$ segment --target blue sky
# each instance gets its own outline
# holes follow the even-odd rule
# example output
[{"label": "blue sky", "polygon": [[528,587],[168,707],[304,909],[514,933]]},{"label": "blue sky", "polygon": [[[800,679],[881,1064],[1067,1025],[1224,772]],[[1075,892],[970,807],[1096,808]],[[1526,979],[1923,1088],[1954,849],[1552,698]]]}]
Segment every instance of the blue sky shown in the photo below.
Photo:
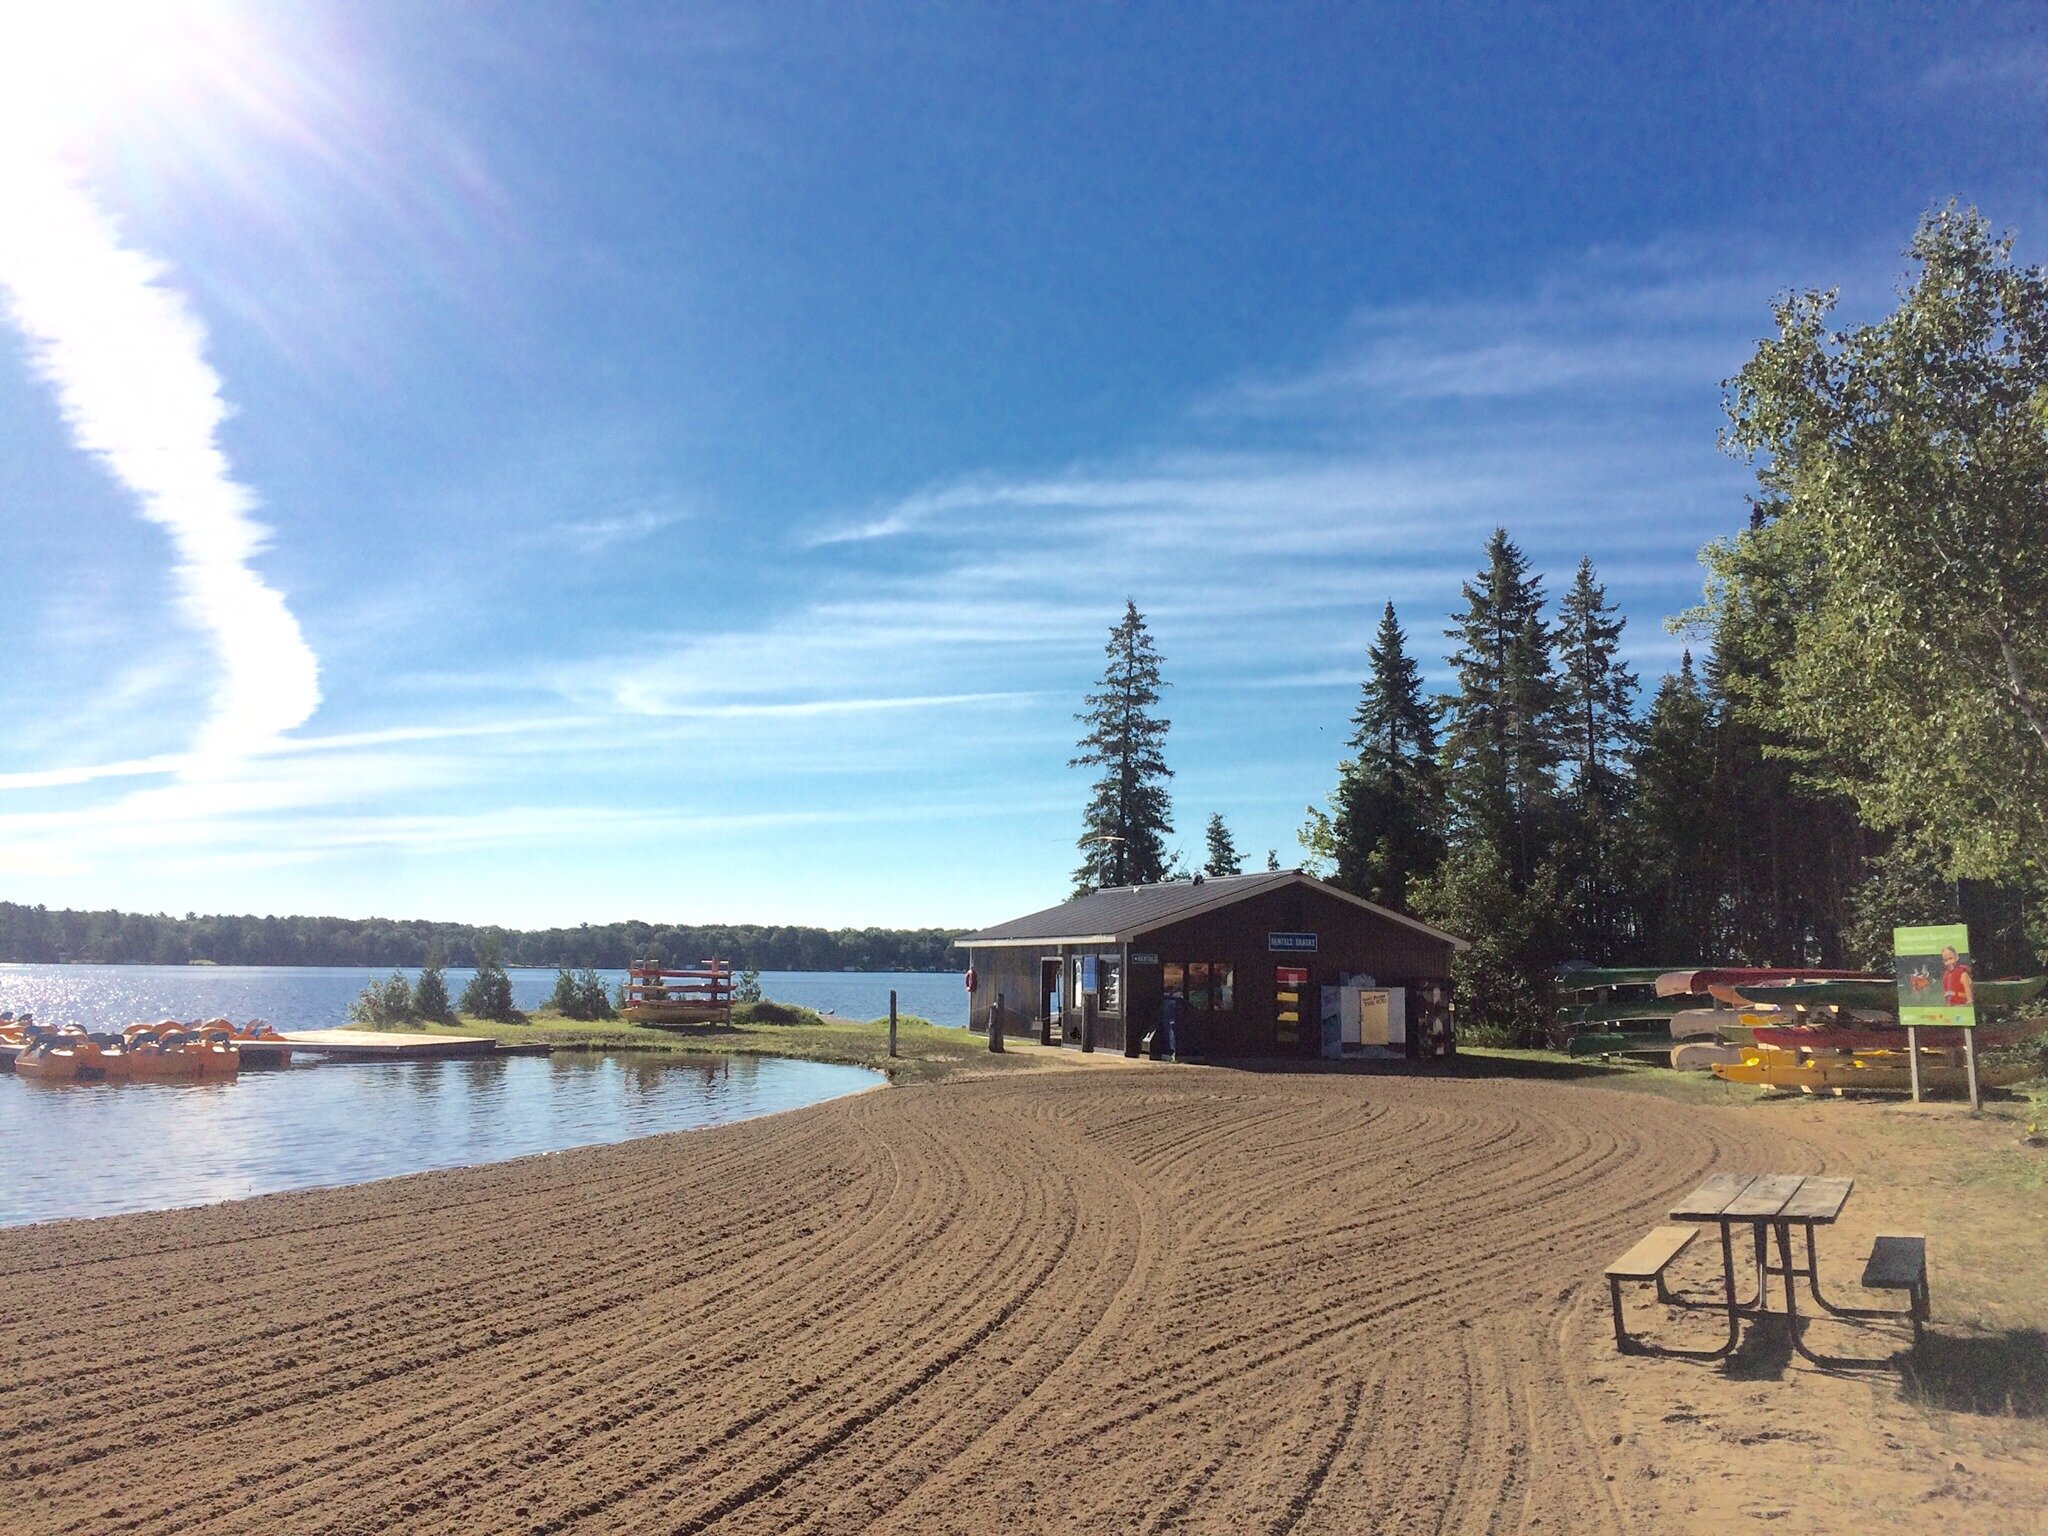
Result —
[{"label": "blue sky", "polygon": [[1747,471],[1716,451],[1720,393],[1786,286],[1839,285],[1853,314],[1883,305],[1918,213],[1959,196],[2042,252],[2048,36],[2037,7],[1193,7],[100,4],[0,6],[0,139],[0,545],[8,638],[0,675],[0,897],[67,905],[420,916],[529,924],[621,918],[974,925],[1063,896],[1085,793],[1071,719],[1126,595],[1148,614],[1167,664],[1178,837],[1192,855],[1209,812],[1291,864],[1304,806],[1328,791],[1378,608],[1391,597],[1438,681],[1444,621],[1490,527],[1505,523],[1558,588],[1586,553],[1629,613],[1632,657],[1651,681],[1683,644],[1662,623],[1696,598],[1698,545],[1740,524]]}]

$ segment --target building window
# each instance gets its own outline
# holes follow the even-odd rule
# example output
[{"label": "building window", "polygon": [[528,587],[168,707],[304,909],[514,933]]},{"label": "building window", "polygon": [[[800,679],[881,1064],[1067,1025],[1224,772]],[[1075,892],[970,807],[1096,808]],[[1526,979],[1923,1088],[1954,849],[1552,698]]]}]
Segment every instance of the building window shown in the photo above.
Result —
[{"label": "building window", "polygon": [[[1105,956],[1097,956],[1095,960],[1097,983],[1097,1005],[1099,1013],[1105,1015],[1121,1015],[1121,969],[1119,960]],[[1071,992],[1074,1007],[1079,1010],[1084,989],[1084,957],[1077,956],[1072,959],[1070,970]]]},{"label": "building window", "polygon": [[1180,999],[1187,1009],[1205,1012],[1230,1012],[1234,1006],[1234,974],[1231,965],[1215,962],[1168,963],[1162,967],[1163,993]]}]

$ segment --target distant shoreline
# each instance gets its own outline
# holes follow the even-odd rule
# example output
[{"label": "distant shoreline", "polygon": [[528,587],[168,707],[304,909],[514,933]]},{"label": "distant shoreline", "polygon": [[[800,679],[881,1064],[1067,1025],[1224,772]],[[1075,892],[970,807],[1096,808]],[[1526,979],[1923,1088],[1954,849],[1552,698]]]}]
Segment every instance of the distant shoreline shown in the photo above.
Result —
[{"label": "distant shoreline", "polygon": [[140,913],[54,909],[0,900],[0,964],[189,965],[401,969],[422,967],[432,955],[451,968],[473,967],[480,942],[494,942],[504,965],[537,969],[561,966],[618,970],[653,956],[675,962],[715,957],[743,970],[944,973],[961,968],[953,942],[967,930],[958,928],[824,928],[800,925],[651,922],[637,919],[528,929],[416,919]]}]

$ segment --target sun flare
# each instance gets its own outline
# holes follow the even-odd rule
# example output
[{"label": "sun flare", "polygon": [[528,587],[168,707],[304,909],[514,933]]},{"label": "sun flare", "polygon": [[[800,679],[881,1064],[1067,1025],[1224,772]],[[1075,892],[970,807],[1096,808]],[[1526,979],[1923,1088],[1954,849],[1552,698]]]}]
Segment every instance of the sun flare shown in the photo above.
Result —
[{"label": "sun flare", "polygon": [[174,113],[196,107],[213,84],[232,78],[244,30],[232,5],[215,0],[0,0],[0,125],[14,154],[75,150],[83,140],[106,133],[132,114]]}]

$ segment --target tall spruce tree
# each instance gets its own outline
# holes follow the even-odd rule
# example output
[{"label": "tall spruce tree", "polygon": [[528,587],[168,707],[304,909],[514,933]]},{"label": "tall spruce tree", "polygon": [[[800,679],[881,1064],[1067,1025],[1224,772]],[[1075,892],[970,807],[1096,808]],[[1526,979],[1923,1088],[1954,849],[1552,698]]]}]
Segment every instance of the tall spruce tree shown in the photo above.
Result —
[{"label": "tall spruce tree", "polygon": [[1108,665],[1095,692],[1086,695],[1086,709],[1075,718],[1088,727],[1069,766],[1101,769],[1084,816],[1084,831],[1078,842],[1084,860],[1075,875],[1077,891],[1155,882],[1164,875],[1168,861],[1165,840],[1173,831],[1166,782],[1171,776],[1161,748],[1171,722],[1156,714],[1163,686],[1158,655],[1143,618],[1129,599],[1125,615],[1112,629],[1106,651]]},{"label": "tall spruce tree", "polygon": [[1458,678],[1458,691],[1443,698],[1447,722],[1442,749],[1452,839],[1459,842],[1483,841],[1497,849],[1516,889],[1528,887],[1544,857],[1557,799],[1564,693],[1554,665],[1553,636],[1544,619],[1542,582],[1502,527],[1487,542],[1485,567],[1461,588],[1466,607],[1445,635],[1458,644],[1450,659]]},{"label": "tall spruce tree", "polygon": [[1503,529],[1496,529],[1487,546],[1485,567],[1462,590],[1466,606],[1449,631],[1459,689],[1444,699],[1446,726],[1440,755],[1447,803],[1447,853],[1435,876],[1418,884],[1412,899],[1418,915],[1446,929],[1475,937],[1474,948],[1453,960],[1461,1016],[1479,1038],[1525,1042],[1535,1039],[1542,1026],[1540,976],[1560,955],[1564,896],[1555,862],[1564,693],[1555,669],[1552,634],[1544,620],[1542,583]]},{"label": "tall spruce tree", "polygon": [[1205,873],[1213,877],[1240,874],[1243,868],[1242,858],[1221,813],[1212,813],[1205,828],[1206,848]]},{"label": "tall spruce tree", "polygon": [[1625,622],[1596,578],[1590,558],[1581,558],[1573,583],[1560,602],[1556,636],[1562,691],[1562,737],[1571,776],[1567,801],[1573,826],[1560,847],[1561,872],[1573,896],[1569,937],[1581,956],[1618,957],[1630,940],[1630,907],[1621,817],[1627,799],[1629,758],[1642,733],[1634,711],[1638,682],[1618,653]]},{"label": "tall spruce tree", "polygon": [[1351,721],[1355,729],[1347,744],[1354,755],[1341,764],[1327,829],[1333,881],[1345,889],[1395,909],[1407,909],[1409,881],[1433,874],[1443,852],[1443,802],[1436,758],[1435,716],[1391,602],[1387,602],[1369,656],[1369,671]]},{"label": "tall spruce tree", "polygon": [[1713,856],[1708,792],[1715,779],[1716,746],[1713,707],[1696,674],[1692,655],[1684,653],[1679,673],[1663,678],[1650,705],[1634,767],[1635,792],[1628,813],[1626,840],[1637,893],[1638,958],[1674,966],[1702,962],[1721,953],[1719,882]]}]

